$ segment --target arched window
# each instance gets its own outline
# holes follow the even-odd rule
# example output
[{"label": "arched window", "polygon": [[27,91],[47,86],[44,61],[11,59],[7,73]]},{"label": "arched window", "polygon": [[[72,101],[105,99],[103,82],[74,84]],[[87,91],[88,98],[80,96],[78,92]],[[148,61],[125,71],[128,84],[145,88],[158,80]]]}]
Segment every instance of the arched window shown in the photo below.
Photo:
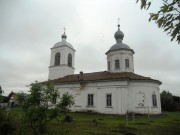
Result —
[{"label": "arched window", "polygon": [[61,56],[59,52],[55,54],[55,60],[54,64],[55,66],[60,65],[60,58]]},{"label": "arched window", "polygon": [[68,56],[68,66],[72,67],[72,54],[69,53]]}]

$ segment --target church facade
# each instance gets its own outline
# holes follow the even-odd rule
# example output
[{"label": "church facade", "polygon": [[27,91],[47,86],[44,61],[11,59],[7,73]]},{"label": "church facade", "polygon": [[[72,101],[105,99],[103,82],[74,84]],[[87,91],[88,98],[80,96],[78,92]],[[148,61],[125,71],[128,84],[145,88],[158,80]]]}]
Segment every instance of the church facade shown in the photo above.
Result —
[{"label": "church facade", "polygon": [[71,44],[66,41],[67,37],[65,33],[62,36],[62,41],[55,44],[51,49],[51,54],[49,70],[49,79],[53,81],[56,89],[58,89],[60,96],[64,93],[68,93],[74,96],[75,103],[73,107],[72,106],[72,111],[76,111],[95,112],[107,114],[126,114],[127,112],[131,113],[148,114],[161,114],[160,91],[159,87],[162,83],[158,80],[152,79],[149,77],[145,77],[134,73],[134,63],[133,56],[135,52],[127,45],[123,43],[124,33],[120,30],[120,26],[118,23],[118,29],[114,36],[117,42],[105,53],[107,56],[107,71],[89,73],[85,73],[81,72],[78,74],[74,74],[74,70],[75,50]]}]

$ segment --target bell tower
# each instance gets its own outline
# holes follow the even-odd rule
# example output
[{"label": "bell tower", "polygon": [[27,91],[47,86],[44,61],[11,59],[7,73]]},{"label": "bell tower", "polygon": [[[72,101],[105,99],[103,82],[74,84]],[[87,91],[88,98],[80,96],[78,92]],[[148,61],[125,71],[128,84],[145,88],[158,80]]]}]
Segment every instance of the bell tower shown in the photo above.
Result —
[{"label": "bell tower", "polygon": [[75,50],[71,44],[66,41],[67,37],[64,30],[64,32],[61,37],[62,37],[62,41],[59,42],[54,45],[51,49],[50,65],[49,68],[49,75],[48,79],[53,80],[53,79],[57,79],[65,76],[74,74],[74,70],[75,70],[74,66]]}]

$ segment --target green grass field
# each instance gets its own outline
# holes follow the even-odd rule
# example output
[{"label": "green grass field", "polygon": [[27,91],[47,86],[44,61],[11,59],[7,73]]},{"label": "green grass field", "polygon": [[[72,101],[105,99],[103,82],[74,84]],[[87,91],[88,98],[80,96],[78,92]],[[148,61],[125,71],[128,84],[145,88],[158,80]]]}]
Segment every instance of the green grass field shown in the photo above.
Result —
[{"label": "green grass field", "polygon": [[[63,132],[68,135],[126,135],[134,134],[139,135],[180,135],[180,112],[165,112],[160,115],[156,116],[150,116],[148,119],[148,116],[143,115],[135,115],[135,117],[133,121],[131,116],[128,117],[128,123],[126,128],[126,118],[125,116],[115,115],[93,114],[89,113],[70,113],[70,114],[73,118],[73,122],[67,123],[69,122],[65,122],[63,126]],[[28,128],[21,126],[21,125],[20,121],[23,114],[21,110],[17,108],[15,108],[11,110],[11,112],[10,117],[15,121],[17,129],[13,134],[14,135],[19,135],[20,133],[23,135],[30,135],[30,131],[28,131]],[[62,132],[62,123],[55,119],[50,122],[48,126],[48,130],[49,134],[56,135],[60,135]]]}]

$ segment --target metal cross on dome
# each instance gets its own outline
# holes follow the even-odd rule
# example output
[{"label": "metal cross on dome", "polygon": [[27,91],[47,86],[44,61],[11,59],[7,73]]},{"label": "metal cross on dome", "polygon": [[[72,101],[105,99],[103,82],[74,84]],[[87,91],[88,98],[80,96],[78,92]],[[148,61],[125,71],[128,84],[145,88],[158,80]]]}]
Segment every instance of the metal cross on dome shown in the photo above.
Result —
[{"label": "metal cross on dome", "polygon": [[66,28],[64,26],[64,33],[65,35]]},{"label": "metal cross on dome", "polygon": [[119,25],[120,19],[119,17],[118,20],[118,30],[120,27],[120,23]]}]

